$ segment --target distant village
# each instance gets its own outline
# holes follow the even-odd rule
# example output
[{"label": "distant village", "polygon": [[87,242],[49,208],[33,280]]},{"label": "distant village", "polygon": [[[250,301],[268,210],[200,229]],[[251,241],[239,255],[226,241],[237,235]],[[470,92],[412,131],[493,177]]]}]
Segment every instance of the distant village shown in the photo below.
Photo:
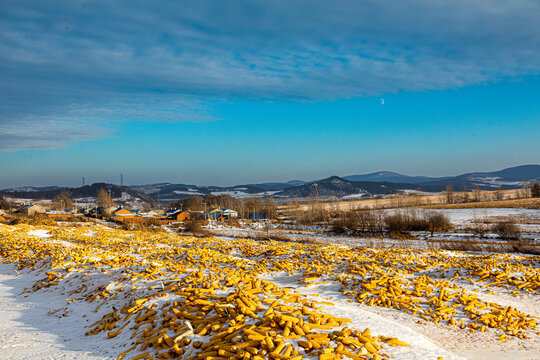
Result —
[{"label": "distant village", "polygon": [[[49,209],[43,205],[34,203],[28,203],[19,207],[11,213],[17,214],[18,213],[27,216],[43,215],[60,221],[69,219],[73,217],[85,217],[122,222],[128,221],[133,222],[158,222],[162,224],[185,221],[195,219],[221,221],[238,218],[238,211],[226,208],[217,208],[206,211],[186,211],[174,208],[163,210],[152,210],[144,212],[140,210],[128,209],[121,206],[98,207],[75,209],[67,209],[63,210]],[[266,219],[266,213],[262,212],[249,212],[247,218],[250,219]]]},{"label": "distant village", "polygon": [[[20,204],[12,203],[8,206],[2,206],[0,214],[15,215],[30,217],[42,216],[50,218],[56,221],[71,221],[95,219],[110,221],[118,223],[143,223],[165,225],[171,223],[197,220],[222,222],[234,219],[254,219],[258,220],[275,217],[275,203],[267,198],[264,203],[257,199],[239,202],[227,195],[221,195],[211,199],[206,199],[198,197],[189,197],[172,204],[165,209],[145,205],[145,210],[116,205],[110,194],[106,190],[98,191],[95,203],[91,205],[77,206],[71,198],[69,192],[61,192],[54,200],[47,203],[36,201],[26,201]],[[224,203],[237,204],[242,213],[229,207],[218,206]]]}]

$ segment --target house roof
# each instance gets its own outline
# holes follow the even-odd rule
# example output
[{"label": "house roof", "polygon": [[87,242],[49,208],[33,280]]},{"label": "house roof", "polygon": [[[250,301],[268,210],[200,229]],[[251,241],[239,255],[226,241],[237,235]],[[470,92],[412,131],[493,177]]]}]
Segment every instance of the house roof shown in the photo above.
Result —
[{"label": "house roof", "polygon": [[123,212],[125,214],[134,214],[131,211],[122,207],[118,207],[116,210],[112,211],[113,214],[120,213],[118,212]]}]

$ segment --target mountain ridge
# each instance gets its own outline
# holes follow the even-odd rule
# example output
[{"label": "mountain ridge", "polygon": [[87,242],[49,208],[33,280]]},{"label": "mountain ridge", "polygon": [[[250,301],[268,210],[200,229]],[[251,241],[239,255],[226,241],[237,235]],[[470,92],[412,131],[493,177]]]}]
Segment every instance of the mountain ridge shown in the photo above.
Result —
[{"label": "mountain ridge", "polygon": [[[101,186],[107,188],[115,198],[125,198],[129,197],[142,202],[170,202],[179,200],[189,196],[221,195],[226,194],[239,198],[245,198],[255,196],[272,196],[276,198],[288,198],[313,196],[328,197],[335,196],[348,199],[395,193],[408,190],[420,190],[426,192],[440,192],[445,190],[448,185],[452,185],[457,191],[464,188],[471,189],[474,185],[486,190],[492,190],[500,187],[504,189],[520,188],[523,181],[540,180],[540,165],[532,164],[506,168],[501,170],[489,172],[473,172],[451,177],[439,177],[411,176],[389,171],[382,171],[361,175],[353,175],[342,177],[336,176],[310,181],[293,180],[286,182],[273,182],[227,186],[202,186],[186,184],[176,184],[165,182],[143,185],[124,186],[102,183],[98,183],[77,188],[51,186],[47,187],[20,187],[1,190],[5,195],[12,197],[34,199],[52,199],[62,190],[71,190],[73,198],[94,197]],[[354,179],[371,179],[358,181]]]}]

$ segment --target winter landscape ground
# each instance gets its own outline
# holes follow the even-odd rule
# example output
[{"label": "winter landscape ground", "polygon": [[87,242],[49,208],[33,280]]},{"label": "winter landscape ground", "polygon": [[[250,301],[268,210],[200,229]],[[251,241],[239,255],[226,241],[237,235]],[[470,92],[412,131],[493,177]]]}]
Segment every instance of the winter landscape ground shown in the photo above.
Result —
[{"label": "winter landscape ground", "polygon": [[540,360],[540,0],[375,0],[237,0],[127,1],[91,0],[0,0],[0,360]]},{"label": "winter landscape ground", "polygon": [[[0,225],[0,348],[3,359],[115,359],[170,358],[199,359],[349,359],[539,359],[540,330],[537,324],[540,313],[540,259],[536,246],[540,244],[540,210],[502,209],[443,209],[454,225],[454,230],[434,234],[416,232],[413,239],[374,238],[332,234],[322,226],[269,225],[262,222],[245,222],[232,226],[212,222],[206,227],[214,235],[197,237],[175,232],[172,226],[159,232],[123,230],[113,223],[60,223],[56,226],[30,225]],[[501,218],[511,218],[522,226],[521,242],[527,242],[524,252],[494,233],[487,233],[481,238],[467,230],[481,219],[485,225]],[[481,244],[473,251],[443,250],[472,240]],[[262,233],[281,240],[252,240],[247,237],[260,238]]]}]

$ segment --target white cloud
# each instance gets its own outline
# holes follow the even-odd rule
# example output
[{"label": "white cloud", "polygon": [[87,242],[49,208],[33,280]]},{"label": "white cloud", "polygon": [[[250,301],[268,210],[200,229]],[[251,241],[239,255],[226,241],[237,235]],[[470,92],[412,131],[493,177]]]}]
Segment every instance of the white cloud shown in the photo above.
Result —
[{"label": "white cloud", "polygon": [[[179,3],[142,4],[102,1],[87,3],[67,1],[62,5],[39,1],[7,1],[0,5],[4,12],[0,30],[0,124],[41,122],[46,125],[51,118],[69,130],[72,122],[83,124],[99,134],[100,120],[202,121],[216,118],[212,109],[213,102],[231,98],[319,100],[373,96],[402,91],[438,90],[496,81],[505,77],[539,74],[540,68],[540,3],[532,0],[499,1],[495,0],[467,1],[417,0],[391,1],[249,1],[219,2],[198,0]],[[37,147],[47,142],[35,141]]]}]

